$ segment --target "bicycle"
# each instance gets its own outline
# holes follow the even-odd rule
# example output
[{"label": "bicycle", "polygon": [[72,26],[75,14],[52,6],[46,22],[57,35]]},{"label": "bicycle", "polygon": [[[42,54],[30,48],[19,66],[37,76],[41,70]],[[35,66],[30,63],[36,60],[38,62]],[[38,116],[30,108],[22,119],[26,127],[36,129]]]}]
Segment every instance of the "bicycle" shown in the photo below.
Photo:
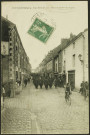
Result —
[{"label": "bicycle", "polygon": [[66,91],[65,94],[65,100],[70,106],[71,104],[71,99],[70,95],[68,91]]}]

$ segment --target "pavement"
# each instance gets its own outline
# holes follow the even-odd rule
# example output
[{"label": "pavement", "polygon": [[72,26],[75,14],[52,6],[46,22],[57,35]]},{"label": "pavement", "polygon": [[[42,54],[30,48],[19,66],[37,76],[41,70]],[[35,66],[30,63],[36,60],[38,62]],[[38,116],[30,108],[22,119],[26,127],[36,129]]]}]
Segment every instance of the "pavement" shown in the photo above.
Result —
[{"label": "pavement", "polygon": [[4,134],[88,134],[89,132],[89,100],[84,100],[84,98],[80,93],[76,92],[72,92],[71,99],[71,105],[67,104],[65,101],[65,93],[64,88],[59,88],[55,89],[54,87],[51,89],[46,90],[45,88],[41,89],[40,88],[36,89],[35,88],[32,83],[30,84],[28,84],[28,86],[22,90],[22,92],[14,98],[9,98],[5,99],[5,103],[4,105],[5,109],[6,110],[1,113],[1,133]]}]

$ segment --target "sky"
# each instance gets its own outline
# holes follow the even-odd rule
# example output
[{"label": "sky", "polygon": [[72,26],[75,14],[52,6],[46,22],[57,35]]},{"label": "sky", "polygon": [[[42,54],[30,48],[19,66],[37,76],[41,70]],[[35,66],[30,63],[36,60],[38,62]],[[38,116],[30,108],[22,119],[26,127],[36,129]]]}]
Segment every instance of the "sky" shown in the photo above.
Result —
[{"label": "sky", "polygon": [[[8,19],[9,20],[15,24],[16,24],[17,29],[19,34],[24,48],[26,52],[28,57],[29,57],[32,68],[33,69],[35,69],[45,57],[49,51],[58,46],[59,44],[60,46],[61,38],[68,38],[70,37],[70,33],[72,33],[76,35],[83,31],[84,31],[84,29],[88,28],[88,2],[86,1],[45,1],[39,2],[41,1],[35,2],[31,1],[24,2],[26,1],[21,2],[17,2],[11,1],[13,2],[8,1],[10,2],[1,2],[1,15],[6,18],[7,15]],[[34,37],[29,34],[28,35],[28,31],[31,26],[33,22],[36,17],[37,17],[49,25],[54,27],[54,30],[52,34],[46,43],[46,44],[40,41]]]}]

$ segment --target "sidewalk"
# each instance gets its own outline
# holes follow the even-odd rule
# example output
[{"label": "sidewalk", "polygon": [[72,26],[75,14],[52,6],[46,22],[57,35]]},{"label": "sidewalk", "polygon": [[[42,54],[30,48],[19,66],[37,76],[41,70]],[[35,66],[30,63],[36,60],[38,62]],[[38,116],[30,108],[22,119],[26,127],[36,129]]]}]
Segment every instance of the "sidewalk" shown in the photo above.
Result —
[{"label": "sidewalk", "polygon": [[21,93],[17,95],[13,98],[8,98],[10,97],[5,98],[4,105],[4,110],[1,114],[1,130],[2,134],[26,134],[26,133],[31,134],[31,113],[29,108],[25,108],[25,106],[24,106],[26,102],[24,98],[22,96],[23,92],[25,94],[25,90],[26,88],[22,90],[22,92],[19,92]]},{"label": "sidewalk", "polygon": [[13,98],[6,98],[5,101],[4,110],[1,114],[1,130],[2,134],[34,134],[41,133],[38,130],[38,128],[36,120],[36,116],[31,110],[31,104],[29,103],[30,95],[30,90],[31,86],[29,83],[26,88],[23,89],[21,93],[17,95]]},{"label": "sidewalk", "polygon": [[[4,103],[3,100],[3,96],[1,96],[1,114],[5,109],[5,105],[4,107],[5,102],[4,104],[5,100],[10,100],[12,98],[8,97],[4,97]],[[16,92],[15,98],[17,95],[18,94],[20,94],[22,90],[22,87],[20,86],[18,86],[15,92]]]}]

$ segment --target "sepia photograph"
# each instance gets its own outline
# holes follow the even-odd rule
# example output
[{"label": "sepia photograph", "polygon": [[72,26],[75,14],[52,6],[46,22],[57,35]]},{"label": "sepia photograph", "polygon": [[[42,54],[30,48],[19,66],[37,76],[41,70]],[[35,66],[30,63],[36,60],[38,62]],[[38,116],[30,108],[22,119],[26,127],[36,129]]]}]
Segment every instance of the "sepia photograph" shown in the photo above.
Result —
[{"label": "sepia photograph", "polygon": [[89,59],[88,54],[89,50],[88,41],[88,1],[15,1],[1,1],[1,66],[1,134],[89,134]]}]

